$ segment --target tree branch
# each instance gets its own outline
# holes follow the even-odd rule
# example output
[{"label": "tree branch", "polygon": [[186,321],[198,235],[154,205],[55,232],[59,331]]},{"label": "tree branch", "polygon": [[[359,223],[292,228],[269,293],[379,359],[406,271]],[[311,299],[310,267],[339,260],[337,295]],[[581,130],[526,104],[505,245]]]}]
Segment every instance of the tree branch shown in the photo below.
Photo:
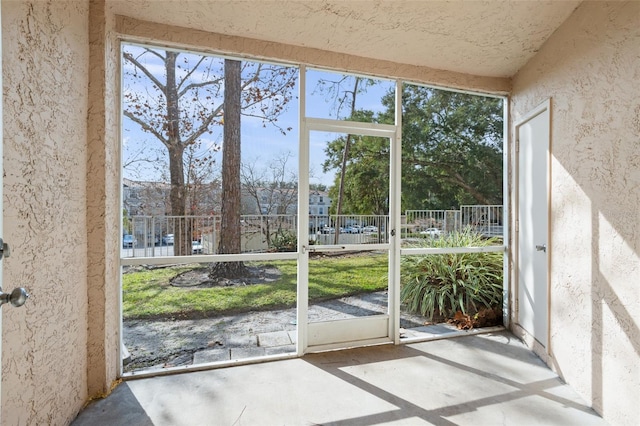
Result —
[{"label": "tree branch", "polygon": [[144,152],[144,148],[145,147],[141,148],[135,153],[129,156],[127,159],[123,160],[122,169],[126,169],[130,167],[136,163],[146,163],[155,164],[159,162],[158,158],[153,159],[147,158],[140,158]]},{"label": "tree branch", "polygon": [[210,81],[198,83],[192,83],[186,86],[179,92],[178,96],[181,97],[191,89],[205,86],[214,84],[220,81],[222,79],[219,79]]},{"label": "tree branch", "polygon": [[195,66],[188,72],[182,80],[178,83],[177,87],[178,91],[182,85],[195,71],[204,60],[204,59],[208,57],[204,56],[201,56],[199,60]]},{"label": "tree branch", "polygon": [[193,132],[183,143],[186,147],[187,146],[194,143],[202,134],[208,130],[209,126],[213,120],[222,110],[224,105],[220,104],[207,118],[198,129]]},{"label": "tree branch", "polygon": [[479,203],[484,204],[492,204],[483,194],[468,184],[466,182],[462,176],[457,172],[451,172],[450,170],[450,175],[446,176],[441,176],[446,180],[450,182],[458,185],[468,191],[471,196],[476,199]]},{"label": "tree branch", "polygon": [[152,74],[129,53],[125,51],[124,58],[130,62],[147,76],[161,91],[166,92],[166,88],[165,85],[161,84],[159,80]]},{"label": "tree branch", "polygon": [[[161,54],[154,50],[149,48],[144,48],[145,51],[156,56],[163,61],[167,60],[166,59],[166,57],[163,57]],[[142,55],[141,53],[140,57]]]},{"label": "tree branch", "polygon": [[160,133],[150,126],[145,122],[134,115],[130,112],[125,110],[124,113],[125,116],[141,126],[144,130],[152,134],[162,142],[165,146],[169,147],[168,140],[163,137],[161,133]]}]

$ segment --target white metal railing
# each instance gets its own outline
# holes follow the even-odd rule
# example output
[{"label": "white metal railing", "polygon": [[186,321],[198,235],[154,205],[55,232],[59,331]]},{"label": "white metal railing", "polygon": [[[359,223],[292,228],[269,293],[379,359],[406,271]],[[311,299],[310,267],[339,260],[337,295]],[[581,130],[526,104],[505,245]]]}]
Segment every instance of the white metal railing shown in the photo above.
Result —
[{"label": "white metal railing", "polygon": [[468,227],[486,237],[503,237],[503,205],[462,205],[459,210],[406,210],[403,225],[403,236],[408,237],[429,236],[434,237],[461,230]]},{"label": "white metal railing", "polygon": [[[220,235],[221,215],[209,216],[134,216],[125,218],[122,245],[122,257],[163,257],[168,256],[217,254]],[[502,206],[493,205],[481,206],[466,205],[457,210],[407,210],[402,220],[402,239],[437,237],[469,227],[486,237],[503,236],[503,213]],[[310,215],[307,239],[311,245],[389,244],[389,215]],[[241,253],[296,252],[298,216],[294,214],[284,215],[244,215],[240,216],[241,232]]]},{"label": "white metal railing", "polygon": [[486,237],[503,237],[503,205],[464,205],[460,207],[462,226],[470,226],[479,233]]},{"label": "white metal railing", "polygon": [[404,233],[407,237],[414,237],[424,235],[434,237],[459,230],[461,229],[460,210],[405,210]]},{"label": "white metal railing", "polygon": [[389,215],[335,215],[315,216],[311,215],[309,223],[309,240],[314,244],[322,245],[345,244],[375,244],[388,243],[388,235],[387,231],[389,224]]},{"label": "white metal railing", "polygon": [[[158,257],[188,255],[217,254],[221,227],[221,215],[213,216],[132,216],[125,219],[122,243],[122,257]],[[310,244],[326,245],[337,244],[379,244],[388,242],[388,216],[372,215],[326,215],[322,216],[310,216],[308,238]],[[240,216],[241,232],[241,253],[288,252],[296,251],[297,231],[297,215],[244,215]]]}]

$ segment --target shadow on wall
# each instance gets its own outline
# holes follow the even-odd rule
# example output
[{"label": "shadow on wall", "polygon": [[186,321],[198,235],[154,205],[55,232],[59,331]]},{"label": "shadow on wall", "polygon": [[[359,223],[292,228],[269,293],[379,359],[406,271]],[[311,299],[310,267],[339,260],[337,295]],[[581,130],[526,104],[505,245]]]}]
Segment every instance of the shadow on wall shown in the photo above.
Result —
[{"label": "shadow on wall", "polygon": [[[604,316],[604,307],[606,306],[618,325],[619,329],[623,331],[635,352],[636,359],[640,361],[640,328],[637,322],[624,305],[625,301],[621,301],[614,289],[603,273],[600,266],[601,256],[601,247],[599,243],[603,237],[610,238],[609,234],[603,235],[600,224],[601,216],[601,211],[593,207],[592,212],[592,254],[591,265],[592,281],[591,292],[592,324],[601,324],[601,327],[591,326],[592,369],[591,373],[592,401],[593,407],[602,412],[604,408],[603,400],[604,392],[604,351],[615,351],[616,348],[607,347],[604,343],[606,322]],[[624,378],[618,377],[611,380],[616,381]],[[636,259],[638,258],[638,252],[634,252]],[[615,335],[608,338],[616,339]],[[630,282],[634,279],[630,278]]]},{"label": "shadow on wall", "polygon": [[[574,268],[573,272],[565,272],[561,282],[551,282],[555,289],[564,285],[570,294],[578,298],[584,295],[583,309],[591,309],[591,314],[562,315],[563,319],[575,318],[586,323],[577,325],[586,328],[584,338],[590,337],[591,361],[590,387],[592,404],[605,418],[630,421],[640,413],[631,390],[640,385],[640,332],[637,282],[640,269],[640,223],[638,212],[640,201],[640,128],[637,77],[637,60],[617,60],[637,53],[637,28],[640,5],[630,2],[614,4],[582,4],[564,34],[557,35],[562,42],[550,45],[559,49],[556,55],[564,55],[561,61],[551,62],[552,53],[549,49],[542,57],[550,82],[562,84],[555,88],[553,112],[553,156],[560,166],[554,173],[552,200],[557,196],[552,208],[567,211],[558,213],[555,241],[564,247],[553,255],[555,274],[563,267]],[[565,310],[575,309],[580,303],[557,300],[551,304]],[[569,256],[574,256],[576,263],[571,262]],[[572,210],[578,216],[570,218]]]},{"label": "shadow on wall", "polygon": [[[590,296],[590,305],[586,300],[581,308],[591,308],[591,314],[562,315],[563,319],[573,318],[584,323],[575,326],[590,329],[591,368],[590,388],[592,407],[604,415],[623,407],[637,407],[629,391],[616,394],[617,389],[628,390],[638,385],[640,350],[640,332],[639,319],[628,310],[637,307],[637,278],[640,267],[638,236],[640,232],[637,207],[640,203],[637,189],[640,184],[640,164],[633,164],[633,158],[640,159],[639,145],[635,144],[622,123],[615,128],[616,120],[602,117],[603,123],[597,124],[588,136],[581,139],[579,133],[586,129],[580,121],[574,120],[575,128],[567,133],[553,135],[555,140],[561,139],[573,141],[574,147],[565,147],[561,153],[554,152],[554,157],[574,180],[586,200],[569,200],[570,206],[552,203],[552,209],[579,209],[587,207],[580,202],[588,201],[591,211],[581,211],[579,217],[589,220],[573,226],[574,236],[562,230],[563,224],[552,224],[557,229],[555,238],[569,240],[562,243],[563,249],[553,251],[554,270],[566,267],[579,269],[586,265],[582,276],[580,270],[564,273],[561,281],[552,279],[552,287],[566,286],[573,297]],[[551,305],[563,310],[577,309],[570,301],[560,302],[551,295]],[[622,418],[631,419],[635,413],[625,412]],[[565,225],[576,218],[567,218],[561,220]],[[584,255],[588,255],[589,267],[585,262]],[[589,271],[589,281],[584,280]]]},{"label": "shadow on wall", "polygon": [[549,39],[539,52],[514,78],[514,110],[521,115],[544,99],[552,97],[552,124],[551,263],[552,350],[555,363],[562,366],[569,383],[591,400],[593,407],[612,423],[635,423],[640,413],[636,390],[640,384],[640,306],[638,302],[638,278],[640,271],[640,146],[640,87],[636,83],[638,76],[638,21],[640,2],[583,2],[567,20]]}]

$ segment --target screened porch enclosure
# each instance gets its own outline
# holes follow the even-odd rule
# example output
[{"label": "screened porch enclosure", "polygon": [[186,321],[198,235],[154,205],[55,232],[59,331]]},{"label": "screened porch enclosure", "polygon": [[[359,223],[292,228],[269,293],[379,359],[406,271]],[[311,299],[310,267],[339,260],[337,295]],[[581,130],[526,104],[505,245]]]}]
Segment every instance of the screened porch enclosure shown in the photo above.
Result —
[{"label": "screened porch enclosure", "polygon": [[[200,365],[227,365],[259,359],[300,356],[304,353],[366,345],[421,340],[459,333],[459,324],[446,324],[458,316],[472,317],[483,306],[496,310],[491,326],[501,324],[503,296],[504,219],[506,214],[502,194],[502,100],[448,92],[405,83],[315,69],[123,43],[123,96],[122,287],[122,332],[126,375],[152,374]],[[450,109],[460,127],[446,133],[435,118]],[[476,278],[466,272],[485,265],[490,258],[489,277]],[[455,290],[442,296],[432,284],[447,288],[446,275],[453,276]],[[438,263],[449,263],[458,258],[461,273],[439,269]],[[170,96],[178,96],[179,113],[168,109]],[[466,282],[473,290],[481,296],[467,297]],[[162,121],[175,113],[174,128]],[[451,304],[433,306],[445,297]],[[413,293],[405,289],[418,282]]]}]

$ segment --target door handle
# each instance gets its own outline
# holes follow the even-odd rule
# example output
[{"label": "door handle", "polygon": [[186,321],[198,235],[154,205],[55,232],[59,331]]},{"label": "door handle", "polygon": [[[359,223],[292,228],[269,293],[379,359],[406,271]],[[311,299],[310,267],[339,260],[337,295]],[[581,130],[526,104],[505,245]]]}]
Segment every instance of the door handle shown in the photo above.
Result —
[{"label": "door handle", "polygon": [[[5,304],[8,303],[15,307],[19,307],[23,305],[30,296],[24,288],[20,287],[15,289],[10,293],[4,293],[0,288],[0,307]],[[10,256],[10,249],[8,244],[4,242],[2,238],[0,238],[0,260]]]},{"label": "door handle", "polygon": [[546,251],[546,245],[544,244],[540,245],[536,245],[535,247],[537,251],[547,252]]},{"label": "door handle", "polygon": [[9,303],[15,307],[19,307],[23,305],[27,300],[30,296],[24,288],[20,287],[15,289],[10,293],[5,293],[0,290],[0,306],[5,305],[3,304]]}]

